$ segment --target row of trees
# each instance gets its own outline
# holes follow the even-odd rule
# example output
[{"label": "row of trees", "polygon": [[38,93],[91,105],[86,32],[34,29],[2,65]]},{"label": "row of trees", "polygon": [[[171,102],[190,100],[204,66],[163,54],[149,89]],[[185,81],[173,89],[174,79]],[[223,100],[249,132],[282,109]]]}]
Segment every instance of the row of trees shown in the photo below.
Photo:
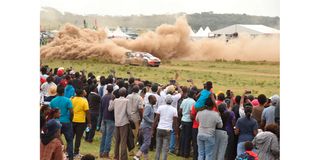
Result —
[{"label": "row of trees", "polygon": [[[59,29],[63,24],[67,23],[71,23],[78,26],[83,27],[83,20],[85,19],[88,23],[88,28],[93,28],[96,19],[98,26],[108,26],[114,28],[118,26],[123,26],[131,28],[142,29],[153,29],[162,24],[166,23],[173,24],[178,16],[185,14],[183,13],[159,15],[152,15],[148,16],[144,15],[118,16],[113,16],[89,15],[83,16],[70,13],[67,12],[63,14],[55,9],[46,7],[40,14],[40,22],[41,26],[49,30],[55,29]],[[201,12],[203,13],[186,14],[186,17],[190,26],[191,26],[194,31],[197,31],[200,27],[204,27],[209,26],[211,30],[219,29],[230,25],[237,24],[262,24],[271,27],[279,29],[280,18],[278,17],[255,16],[243,14],[216,14],[212,12]]]}]

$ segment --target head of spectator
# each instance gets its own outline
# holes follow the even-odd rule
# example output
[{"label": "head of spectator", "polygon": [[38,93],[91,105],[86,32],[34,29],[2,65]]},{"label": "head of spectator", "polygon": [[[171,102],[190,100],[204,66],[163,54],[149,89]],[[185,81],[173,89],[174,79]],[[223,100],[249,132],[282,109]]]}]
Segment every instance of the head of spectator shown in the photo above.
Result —
[{"label": "head of spectator", "polygon": [[241,100],[241,96],[239,95],[238,94],[235,98],[235,103],[239,105]]},{"label": "head of spectator", "polygon": [[46,79],[47,83],[50,83],[54,81],[54,79],[50,74]]},{"label": "head of spectator", "polygon": [[138,83],[139,89],[139,90],[143,90],[145,87],[144,88],[144,83]]},{"label": "head of spectator", "polygon": [[244,106],[244,110],[246,118],[249,119],[251,118],[252,108],[252,104],[250,103],[245,103]]},{"label": "head of spectator", "polygon": [[252,150],[254,146],[252,142],[250,141],[248,141],[244,143],[245,151],[252,151]]},{"label": "head of spectator", "polygon": [[188,87],[186,86],[182,86],[181,89],[184,94],[188,94]]},{"label": "head of spectator", "polygon": [[267,102],[268,99],[267,98],[264,94],[260,94],[258,97],[258,101],[260,105],[260,106],[264,106]]},{"label": "head of spectator", "polygon": [[44,132],[44,134],[41,134],[41,140],[42,144],[46,145],[50,143],[54,138],[59,138],[60,136],[60,134],[61,124],[57,121],[53,119],[50,119],[45,125],[43,130]]},{"label": "head of spectator", "polygon": [[76,88],[75,90],[76,96],[81,97],[84,95],[84,90],[81,88]]},{"label": "head of spectator", "polygon": [[122,80],[119,80],[117,84],[119,87],[120,88],[125,87],[125,83],[124,80],[120,79]]},{"label": "head of spectator", "polygon": [[205,108],[209,110],[210,110],[214,109],[212,108],[215,107],[215,104],[210,97],[208,97],[205,103],[206,108],[205,106]]},{"label": "head of spectator", "polygon": [[267,124],[269,125],[265,126],[265,131],[268,131],[274,133],[276,135],[278,135],[279,131],[279,126],[277,124],[273,123],[271,124]]},{"label": "head of spectator", "polygon": [[79,72],[75,72],[74,76],[75,76],[76,79],[79,79],[80,77],[80,73]]},{"label": "head of spectator", "polygon": [[60,117],[60,110],[58,108],[54,108],[50,110],[48,114],[48,119],[59,119]]},{"label": "head of spectator", "polygon": [[105,83],[106,84],[113,84],[113,79],[111,77],[107,77],[109,78],[106,78]]},{"label": "head of spectator", "polygon": [[93,73],[91,72],[88,73],[88,77],[90,80],[93,75]]},{"label": "head of spectator", "polygon": [[57,76],[62,77],[64,74],[64,70],[60,69],[58,69],[57,72]]},{"label": "head of spectator", "polygon": [[64,89],[65,89],[62,85],[58,85],[57,88],[57,93],[59,96],[63,96],[64,94]]},{"label": "head of spectator", "polygon": [[50,86],[50,87],[48,91],[48,95],[51,96],[56,96],[57,94],[57,86],[54,85]]},{"label": "head of spectator", "polygon": [[113,85],[109,84],[108,84],[106,89],[110,95],[113,91]]},{"label": "head of spectator", "polygon": [[167,87],[167,94],[169,94],[173,95],[175,92],[175,86],[173,85],[171,85]]},{"label": "head of spectator", "polygon": [[165,98],[165,102],[167,105],[171,105],[173,101],[172,97],[173,96],[169,94],[168,95],[167,94]]},{"label": "head of spectator", "polygon": [[155,105],[157,101],[156,97],[154,95],[150,95],[148,98],[149,102],[151,105]]},{"label": "head of spectator", "polygon": [[158,90],[158,85],[154,83],[151,87],[151,91],[153,92],[157,92]]},{"label": "head of spectator", "polygon": [[92,92],[98,93],[97,85],[90,85],[89,87],[89,91]]},{"label": "head of spectator", "polygon": [[101,76],[99,79],[100,81],[100,85],[103,86],[107,83],[106,82],[105,76]]},{"label": "head of spectator", "polygon": [[253,101],[255,99],[253,95],[248,95],[248,99],[251,101]]},{"label": "head of spectator", "polygon": [[187,96],[190,98],[193,98],[194,99],[197,93],[196,90],[190,89]]},{"label": "head of spectator", "polygon": [[133,84],[135,80],[134,77],[130,77],[128,80],[129,84],[132,85]]},{"label": "head of spectator", "polygon": [[47,69],[44,65],[43,67],[41,67],[40,71],[42,75],[48,74],[47,73]]},{"label": "head of spectator", "polygon": [[119,96],[121,97],[125,97],[127,91],[126,88],[123,87],[119,89]]},{"label": "head of spectator", "polygon": [[279,95],[273,95],[271,98],[271,105],[276,106],[274,107],[279,107],[280,105],[280,99]]},{"label": "head of spectator", "polygon": [[222,93],[219,93],[217,97],[218,97],[218,101],[224,101],[225,99],[225,94],[221,92]]},{"label": "head of spectator", "polygon": [[205,90],[206,88],[209,92],[213,87],[213,85],[211,81],[207,81],[205,84]]},{"label": "head of spectator", "polygon": [[139,91],[139,86],[138,85],[134,85],[132,88],[132,92],[134,93],[138,93]]}]

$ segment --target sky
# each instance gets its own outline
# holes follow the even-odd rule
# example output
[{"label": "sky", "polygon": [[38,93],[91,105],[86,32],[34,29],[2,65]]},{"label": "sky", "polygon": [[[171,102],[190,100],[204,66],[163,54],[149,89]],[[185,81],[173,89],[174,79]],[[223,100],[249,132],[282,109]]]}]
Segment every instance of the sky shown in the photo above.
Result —
[{"label": "sky", "polygon": [[244,14],[262,16],[272,16],[270,17],[279,16],[280,18],[280,4],[279,0],[210,0],[40,0],[41,7],[51,7],[56,9],[62,12],[69,12],[84,15],[88,14],[109,15],[118,16],[116,15],[121,15],[125,16],[130,15],[136,15],[143,14],[141,15],[164,14],[169,14],[181,12],[190,13],[196,13],[212,11],[214,13],[229,13]]}]

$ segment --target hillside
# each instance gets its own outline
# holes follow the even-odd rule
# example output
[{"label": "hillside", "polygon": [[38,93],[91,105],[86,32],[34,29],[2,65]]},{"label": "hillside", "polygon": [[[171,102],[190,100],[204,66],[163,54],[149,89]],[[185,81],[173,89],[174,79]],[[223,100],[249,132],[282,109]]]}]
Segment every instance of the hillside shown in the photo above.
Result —
[{"label": "hillside", "polygon": [[[71,23],[77,26],[83,27],[83,22],[84,18],[88,23],[88,27],[92,28],[96,19],[99,27],[103,27],[107,26],[111,28],[114,28],[118,26],[126,27],[130,28],[134,28],[138,30],[152,30],[158,26],[165,23],[173,24],[178,16],[185,14],[183,13],[172,14],[154,15],[134,15],[128,16],[88,15],[79,15],[67,12],[62,13],[55,9],[47,7],[42,7],[40,13],[40,21],[41,27],[48,30],[59,29],[63,24],[67,23]],[[211,30],[219,29],[230,25],[237,24],[261,24],[278,29],[280,28],[280,17],[255,16],[243,14],[216,14],[213,12],[201,12],[203,13],[186,14],[186,17],[190,26],[191,26],[194,31],[197,31],[200,27],[204,27],[209,26]]]}]

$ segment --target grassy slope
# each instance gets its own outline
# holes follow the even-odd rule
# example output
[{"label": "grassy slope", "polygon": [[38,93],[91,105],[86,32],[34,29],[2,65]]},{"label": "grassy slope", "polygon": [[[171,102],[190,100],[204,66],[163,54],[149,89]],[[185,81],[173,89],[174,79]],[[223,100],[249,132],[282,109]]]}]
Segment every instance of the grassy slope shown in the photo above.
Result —
[{"label": "grassy slope", "polygon": [[93,72],[97,75],[108,75],[110,70],[111,69],[115,69],[117,77],[128,77],[127,71],[131,71],[134,77],[138,77],[144,80],[148,80],[164,84],[175,77],[175,72],[179,72],[179,77],[178,82],[183,85],[188,85],[187,79],[193,79],[196,84],[200,89],[205,81],[210,80],[214,83],[214,92],[225,91],[228,89],[234,90],[235,94],[242,94],[243,90],[246,89],[252,90],[255,96],[262,93],[267,95],[269,97],[280,92],[280,70],[279,63],[265,62],[219,62],[211,61],[213,62],[191,61],[167,61],[158,68],[137,66],[129,66],[113,64],[91,60],[43,60],[42,63],[48,65],[53,68],[61,66],[67,68],[72,66],[77,71],[84,69],[88,72]]}]

